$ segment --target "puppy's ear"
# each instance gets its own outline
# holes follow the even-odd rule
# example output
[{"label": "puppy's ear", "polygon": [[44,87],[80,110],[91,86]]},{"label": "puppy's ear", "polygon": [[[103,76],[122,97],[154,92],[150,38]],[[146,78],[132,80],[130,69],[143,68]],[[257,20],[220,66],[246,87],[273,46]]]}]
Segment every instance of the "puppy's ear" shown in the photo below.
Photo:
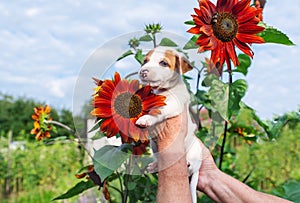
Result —
[{"label": "puppy's ear", "polygon": [[180,56],[180,65],[182,73],[183,74],[193,69],[193,67],[190,62],[186,58],[182,56],[181,58]]},{"label": "puppy's ear", "polygon": [[177,54],[173,55],[175,56],[175,62],[174,71],[178,73],[179,74],[181,74],[181,65],[180,58]]}]

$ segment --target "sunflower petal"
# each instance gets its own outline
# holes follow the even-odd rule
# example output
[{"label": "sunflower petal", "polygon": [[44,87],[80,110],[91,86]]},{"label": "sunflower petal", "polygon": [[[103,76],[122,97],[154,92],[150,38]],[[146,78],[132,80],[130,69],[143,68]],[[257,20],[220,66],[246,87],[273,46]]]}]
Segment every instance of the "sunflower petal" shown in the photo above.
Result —
[{"label": "sunflower petal", "polygon": [[254,53],[253,52],[251,49],[246,43],[242,42],[236,38],[236,39],[233,40],[235,45],[242,51],[246,54],[252,58],[253,58]]},{"label": "sunflower petal", "polygon": [[51,107],[48,105],[47,104],[44,108],[44,112],[47,114],[49,114],[51,111]]},{"label": "sunflower petal", "polygon": [[138,142],[140,138],[139,134],[140,132],[139,128],[134,124],[131,122],[130,121],[129,127],[130,137],[136,142]]},{"label": "sunflower petal", "polygon": [[114,77],[114,83],[117,84],[121,81],[121,78],[119,73],[117,72],[115,72]]},{"label": "sunflower petal", "polygon": [[138,80],[132,80],[131,82],[130,80],[129,87],[129,91],[132,92],[136,92],[139,88],[140,84]]},{"label": "sunflower petal", "polygon": [[[228,60],[228,57],[231,59],[234,65],[237,66],[239,63],[235,50],[233,42],[227,42],[229,43],[225,43],[226,49],[226,51],[228,55],[227,60]],[[230,62],[227,62],[227,63],[228,64]]]},{"label": "sunflower petal", "polygon": [[166,105],[166,104],[163,99],[164,98],[159,99],[151,98],[153,99],[148,99],[143,101],[142,103],[142,107],[144,111],[147,111],[154,107],[160,107]]},{"label": "sunflower petal", "polygon": [[238,29],[238,33],[251,34],[257,34],[263,31],[265,28],[261,26],[254,25],[242,24],[244,25],[240,25]]},{"label": "sunflower petal", "polygon": [[200,33],[200,29],[199,26],[194,26],[196,27],[193,27],[186,31],[193,34],[199,34]]},{"label": "sunflower petal", "polygon": [[112,118],[107,118],[109,119],[106,119],[102,122],[100,126],[100,130],[107,133],[107,137],[110,137],[108,138],[115,136],[118,132],[119,129],[118,128]]},{"label": "sunflower petal", "polygon": [[94,98],[94,99],[92,103],[92,105],[96,107],[101,107],[102,109],[102,105],[107,106],[111,106],[112,103],[111,100],[109,100],[104,98],[98,97]]},{"label": "sunflower petal", "polygon": [[91,115],[96,116],[100,118],[108,118],[112,116],[112,112],[111,108],[95,108],[91,111]]},{"label": "sunflower petal", "polygon": [[[248,8],[243,12],[239,13],[237,19],[238,23],[241,24],[251,21],[253,18],[257,19],[259,19],[255,17],[259,14],[259,10],[258,10],[253,7],[250,7]],[[259,20],[258,21],[259,23]]]},{"label": "sunflower petal", "polygon": [[136,94],[140,96],[140,98],[145,99],[151,94],[152,94],[152,90],[150,85],[147,85],[143,87],[136,92]]},{"label": "sunflower petal", "polygon": [[116,121],[115,122],[119,129],[120,135],[121,133],[128,136],[129,132],[129,124],[130,120],[128,119],[123,118],[119,116],[115,116],[112,118]]},{"label": "sunflower petal", "polygon": [[246,34],[238,33],[236,37],[238,39],[242,42],[247,43],[264,43],[264,39],[261,37],[256,35]]},{"label": "sunflower petal", "polygon": [[205,25],[201,27],[200,30],[200,31],[204,33],[205,35],[210,36],[213,34],[212,26],[210,25]]},{"label": "sunflower petal", "polygon": [[210,14],[211,13],[213,16],[216,12],[216,7],[211,1],[207,0],[203,1],[200,1],[200,7],[202,7],[202,6],[207,8]]},{"label": "sunflower petal", "polygon": [[219,12],[221,11],[221,12],[225,11],[227,12],[231,12],[231,11],[233,7],[238,1],[236,0],[219,0],[217,1],[217,5],[216,7]]},{"label": "sunflower petal", "polygon": [[250,5],[251,0],[242,0],[240,1],[239,1],[233,6],[232,11],[233,14],[236,15],[240,13],[247,8],[251,6]]}]

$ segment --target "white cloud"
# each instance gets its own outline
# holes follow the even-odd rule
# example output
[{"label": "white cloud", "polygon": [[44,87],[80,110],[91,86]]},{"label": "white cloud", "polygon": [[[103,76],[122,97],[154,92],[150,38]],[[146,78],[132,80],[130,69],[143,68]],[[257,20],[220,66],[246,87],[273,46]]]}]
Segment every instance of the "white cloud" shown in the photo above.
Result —
[{"label": "white cloud", "polygon": [[29,17],[33,17],[37,16],[40,12],[40,9],[38,8],[30,8],[25,10],[25,15],[27,15]]},{"label": "white cloud", "polygon": [[[1,53],[0,60],[0,91],[15,95],[26,95],[30,97],[49,102],[54,105],[70,108],[72,104],[72,90],[75,86],[78,75],[86,65],[86,61],[94,51],[116,37],[137,30],[143,30],[144,24],[161,22],[166,30],[188,38],[192,36],[185,31],[189,28],[182,22],[192,19],[190,15],[194,13],[193,8],[199,5],[196,0],[188,1],[176,0],[171,2],[158,0],[146,1],[127,0],[103,1],[63,0],[58,2],[52,1],[26,1],[21,4],[16,1],[1,1],[0,6],[0,49]],[[298,93],[300,89],[298,80],[299,72],[297,65],[300,52],[300,48],[266,44],[267,45],[254,46],[255,57],[247,79],[250,86],[245,99],[267,118],[273,114],[283,112],[288,108],[295,109],[300,100]],[[287,33],[296,44],[300,44],[300,12],[300,1],[288,0],[283,3],[282,1],[268,1],[264,13],[267,24],[272,25]],[[93,60],[87,62],[90,67],[99,68],[85,74],[85,78],[92,88],[91,76],[100,72],[111,64],[111,56],[117,57],[127,48],[123,46],[117,49],[104,49],[107,51],[101,53],[102,60]],[[121,62],[116,64],[117,68],[123,68],[132,64]],[[200,60],[203,56],[195,57]]]}]

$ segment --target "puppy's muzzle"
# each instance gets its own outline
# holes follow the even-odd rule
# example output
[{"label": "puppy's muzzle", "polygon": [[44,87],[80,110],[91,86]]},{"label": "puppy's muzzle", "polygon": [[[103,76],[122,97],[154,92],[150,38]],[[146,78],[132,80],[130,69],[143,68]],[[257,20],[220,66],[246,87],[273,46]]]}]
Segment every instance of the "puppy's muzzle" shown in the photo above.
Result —
[{"label": "puppy's muzzle", "polygon": [[141,69],[139,73],[140,74],[140,78],[143,79],[147,78],[149,71],[148,69]]}]

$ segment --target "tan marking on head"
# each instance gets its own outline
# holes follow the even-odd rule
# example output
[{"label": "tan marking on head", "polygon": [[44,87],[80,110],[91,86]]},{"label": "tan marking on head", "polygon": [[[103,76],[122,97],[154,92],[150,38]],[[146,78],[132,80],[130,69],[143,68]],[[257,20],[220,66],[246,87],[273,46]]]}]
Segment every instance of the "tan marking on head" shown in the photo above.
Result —
[{"label": "tan marking on head", "polygon": [[145,56],[143,60],[143,61],[142,65],[146,64],[150,59],[154,51],[153,49],[149,51]]},{"label": "tan marking on head", "polygon": [[184,57],[180,57],[180,65],[182,74],[183,74],[193,69],[193,67],[189,61]]},{"label": "tan marking on head", "polygon": [[176,71],[176,67],[177,69],[179,64],[176,64],[177,60],[176,59],[176,54],[171,50],[166,50],[165,55],[165,59],[168,64],[169,64],[169,68],[174,71]]}]

